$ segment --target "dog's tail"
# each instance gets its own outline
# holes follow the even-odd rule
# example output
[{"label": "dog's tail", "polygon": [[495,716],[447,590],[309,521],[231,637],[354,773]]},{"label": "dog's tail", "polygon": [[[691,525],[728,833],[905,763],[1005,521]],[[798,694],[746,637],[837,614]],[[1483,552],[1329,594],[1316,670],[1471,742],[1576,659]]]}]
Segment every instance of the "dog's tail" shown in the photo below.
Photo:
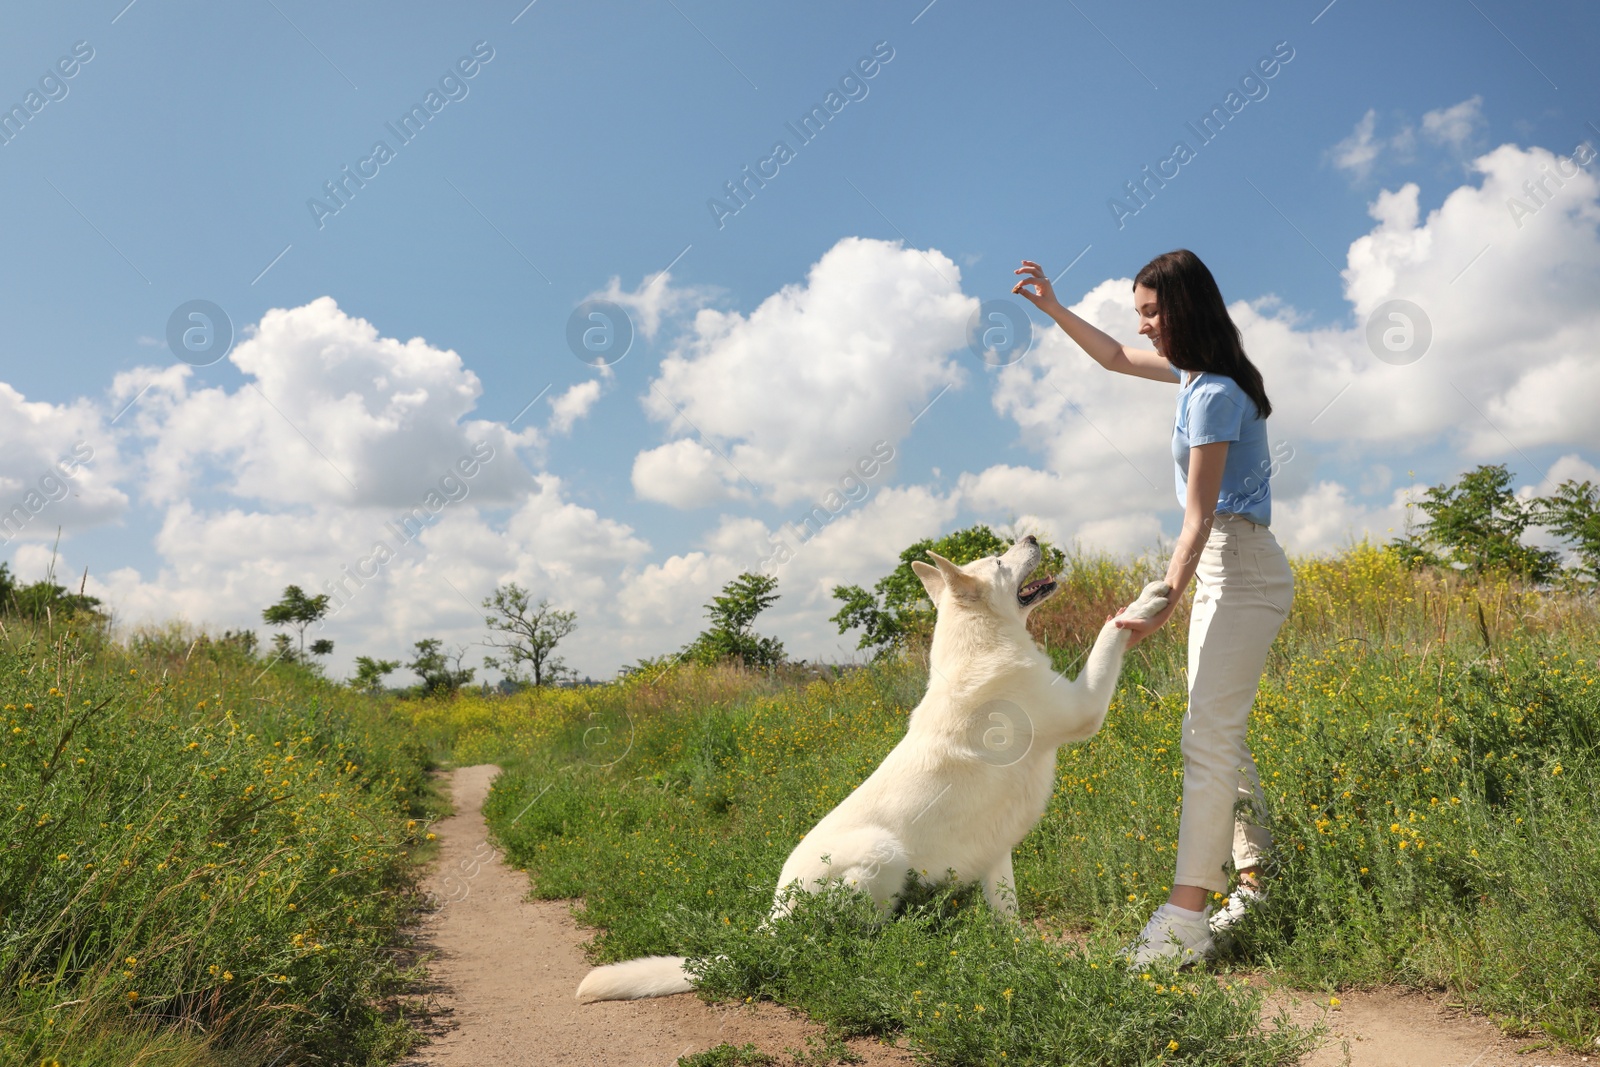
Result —
[{"label": "dog's tail", "polygon": [[607,1000],[639,999],[693,991],[694,980],[684,968],[685,956],[651,956],[599,967],[592,970],[581,983],[575,997],[583,1003]]}]

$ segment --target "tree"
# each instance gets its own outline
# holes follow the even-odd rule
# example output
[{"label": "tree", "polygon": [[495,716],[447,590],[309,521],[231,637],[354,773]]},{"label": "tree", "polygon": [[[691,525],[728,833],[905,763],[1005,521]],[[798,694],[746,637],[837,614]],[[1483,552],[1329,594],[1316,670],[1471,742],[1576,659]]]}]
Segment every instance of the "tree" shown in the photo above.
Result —
[{"label": "tree", "polygon": [[334,642],[330,639],[318,639],[312,642],[309,651],[312,655],[320,657],[330,655],[334,648]]},{"label": "tree", "polygon": [[276,633],[273,638],[272,650],[274,654],[272,662],[276,663],[281,661],[298,662],[300,658],[295,649],[293,639],[286,633]]},{"label": "tree", "polygon": [[[323,618],[329,610],[329,596],[323,593],[309,598],[298,585],[290,585],[285,588],[281,601],[263,610],[263,620],[274,626],[290,626],[298,631],[298,650],[296,658],[304,663],[305,647],[305,631],[312,624]],[[326,652],[317,652],[314,644],[313,654],[322,655]],[[327,642],[327,652],[332,649],[332,642]],[[276,646],[282,655],[282,647],[275,642]]]},{"label": "tree", "polygon": [[246,630],[235,631],[229,628],[214,642],[217,646],[228,649],[243,656],[246,660],[254,660],[258,641],[254,631]]},{"label": "tree", "polygon": [[430,694],[452,693],[471,681],[475,672],[473,668],[462,668],[460,662],[466,651],[466,646],[459,646],[454,656],[444,652],[442,642],[434,637],[414,642],[416,656],[406,666],[421,678],[423,691]]},{"label": "tree", "polygon": [[37,621],[66,617],[79,613],[99,615],[100,599],[81,593],[73,593],[49,578],[13,588],[7,608],[11,614]]},{"label": "tree", "polygon": [[497,587],[493,595],[482,602],[482,606],[493,613],[485,615],[485,622],[491,631],[487,646],[503,650],[500,656],[484,656],[485,667],[500,669],[507,679],[514,682],[530,681],[537,688],[573,674],[560,657],[554,655],[555,646],[576,628],[576,613],[551,607],[547,599],[541,599],[535,607],[527,590],[513,582]]},{"label": "tree", "polygon": [[1581,576],[1600,583],[1600,490],[1588,481],[1579,482],[1569,479],[1560,485],[1553,495],[1535,501],[1536,522],[1573,544],[1578,563],[1572,569]]},{"label": "tree", "polygon": [[51,566],[45,578],[25,585],[18,583],[6,563],[0,562],[0,613],[37,621],[55,618],[64,618],[78,613],[99,616],[100,599],[83,593],[83,584],[77,594],[54,581],[54,558]]},{"label": "tree", "polygon": [[356,675],[349,683],[353,688],[370,693],[377,693],[382,689],[384,677],[401,667],[399,662],[363,656],[357,656],[355,661],[357,669]]},{"label": "tree", "polygon": [[722,593],[704,607],[712,624],[684,649],[684,657],[704,664],[733,659],[749,667],[768,668],[781,664],[786,657],[780,640],[755,634],[752,627],[756,617],[780,597],[775,591],[777,577],[745,571],[723,587]]},{"label": "tree", "polygon": [[[914,561],[928,562],[929,549],[959,565],[1007,551],[1012,545],[984,523],[936,539],[924,538],[902,550],[897,568],[876,583],[872,592],[855,585],[834,587],[833,597],[843,603],[839,612],[831,617],[842,635],[859,626],[862,632],[857,648],[874,650],[877,657],[887,656],[913,639],[931,633],[935,613],[922,584],[910,565]],[[1043,541],[1041,566],[1050,573],[1058,573],[1065,565],[1065,553]]]},{"label": "tree", "polygon": [[1559,552],[1522,545],[1521,536],[1536,520],[1537,506],[1517,499],[1511,488],[1512,476],[1504,465],[1482,465],[1463,475],[1455,485],[1442,484],[1428,489],[1417,506],[1430,520],[1418,531],[1393,540],[1390,545],[1410,565],[1456,565],[1477,575],[1501,569],[1536,582],[1546,582],[1559,571]]}]

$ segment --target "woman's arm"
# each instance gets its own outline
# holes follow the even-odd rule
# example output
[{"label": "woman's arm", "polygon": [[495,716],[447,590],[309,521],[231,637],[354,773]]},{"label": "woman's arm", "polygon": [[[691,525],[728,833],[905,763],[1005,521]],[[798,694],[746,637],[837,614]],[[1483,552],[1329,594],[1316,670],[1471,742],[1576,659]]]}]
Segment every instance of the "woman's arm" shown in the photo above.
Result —
[{"label": "woman's arm", "polygon": [[1166,622],[1195,573],[1199,558],[1213,526],[1229,442],[1220,441],[1189,448],[1185,519],[1164,580],[1173,588],[1167,608],[1147,621],[1117,619],[1117,627],[1132,630],[1132,635],[1128,647],[1132,648]]},{"label": "woman's arm", "polygon": [[1021,295],[1049,316],[1093,359],[1108,370],[1176,385],[1170,364],[1154,350],[1127,347],[1061,305],[1054,293],[1052,283],[1037,263],[1024,260],[1023,265],[1013,273],[1029,275],[1014,285],[1013,292]]}]

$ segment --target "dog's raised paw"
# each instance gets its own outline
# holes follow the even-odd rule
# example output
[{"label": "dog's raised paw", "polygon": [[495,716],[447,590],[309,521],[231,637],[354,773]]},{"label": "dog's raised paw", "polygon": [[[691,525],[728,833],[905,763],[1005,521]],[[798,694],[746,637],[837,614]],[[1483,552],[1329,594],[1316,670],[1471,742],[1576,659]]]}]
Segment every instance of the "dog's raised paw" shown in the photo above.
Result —
[{"label": "dog's raised paw", "polygon": [[1170,585],[1164,581],[1154,581],[1146,585],[1138,598],[1127,610],[1127,614],[1135,618],[1144,619],[1152,618],[1167,607],[1172,590]]}]

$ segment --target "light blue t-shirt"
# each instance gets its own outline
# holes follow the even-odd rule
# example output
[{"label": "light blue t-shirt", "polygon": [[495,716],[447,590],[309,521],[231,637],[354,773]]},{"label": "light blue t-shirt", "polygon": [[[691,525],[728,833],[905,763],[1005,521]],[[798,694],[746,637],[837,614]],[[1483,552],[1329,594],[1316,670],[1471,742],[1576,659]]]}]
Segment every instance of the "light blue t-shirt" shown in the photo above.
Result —
[{"label": "light blue t-shirt", "polygon": [[1220,513],[1236,513],[1256,523],[1269,526],[1271,515],[1270,477],[1272,470],[1265,419],[1258,415],[1254,403],[1231,377],[1207,372],[1193,375],[1184,383],[1182,370],[1171,368],[1180,383],[1171,448],[1175,462],[1177,498],[1185,506],[1190,447],[1221,441],[1230,441],[1216,510]]}]

